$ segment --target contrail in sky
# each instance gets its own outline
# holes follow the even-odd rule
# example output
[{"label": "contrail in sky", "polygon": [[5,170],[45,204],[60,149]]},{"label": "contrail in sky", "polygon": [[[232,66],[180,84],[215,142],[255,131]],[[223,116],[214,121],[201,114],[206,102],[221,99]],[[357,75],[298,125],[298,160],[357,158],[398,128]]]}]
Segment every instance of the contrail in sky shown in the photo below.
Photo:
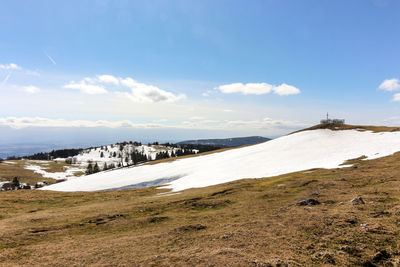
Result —
[{"label": "contrail in sky", "polygon": [[7,75],[3,81],[2,82],[0,87],[2,87],[6,84],[12,73],[12,69]]},{"label": "contrail in sky", "polygon": [[56,65],[56,63],[54,59],[49,55],[45,52],[47,51],[44,51],[45,54],[51,62],[55,65]]}]

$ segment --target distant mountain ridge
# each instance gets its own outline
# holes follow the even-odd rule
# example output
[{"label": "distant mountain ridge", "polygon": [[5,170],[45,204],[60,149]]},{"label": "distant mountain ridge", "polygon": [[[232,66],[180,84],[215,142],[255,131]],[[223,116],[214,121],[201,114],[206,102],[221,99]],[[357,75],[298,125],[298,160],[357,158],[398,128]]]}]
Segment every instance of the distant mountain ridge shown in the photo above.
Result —
[{"label": "distant mountain ridge", "polygon": [[182,141],[177,143],[178,145],[185,144],[194,144],[199,145],[197,144],[206,145],[224,146],[229,147],[236,147],[244,145],[254,144],[272,140],[269,138],[258,136],[250,136],[248,137],[238,137],[234,138],[216,139],[208,139],[190,140]]}]

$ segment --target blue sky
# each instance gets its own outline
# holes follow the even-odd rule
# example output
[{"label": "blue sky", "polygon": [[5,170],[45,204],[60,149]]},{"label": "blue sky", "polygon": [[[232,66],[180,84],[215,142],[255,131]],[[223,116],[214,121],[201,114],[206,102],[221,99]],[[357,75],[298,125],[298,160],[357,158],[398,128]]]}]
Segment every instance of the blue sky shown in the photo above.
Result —
[{"label": "blue sky", "polygon": [[4,129],[0,135],[4,142],[19,142],[33,132],[42,131],[45,141],[48,128],[80,132],[84,128],[96,129],[97,136],[113,130],[115,138],[157,139],[165,133],[164,140],[176,140],[184,138],[252,135],[277,136],[314,124],[328,111],[335,117],[344,118],[351,124],[400,125],[400,95],[395,91],[400,90],[399,44],[400,40],[400,2],[393,0],[361,0],[331,1],[325,0],[195,1],[2,1],[0,8],[0,125]]}]

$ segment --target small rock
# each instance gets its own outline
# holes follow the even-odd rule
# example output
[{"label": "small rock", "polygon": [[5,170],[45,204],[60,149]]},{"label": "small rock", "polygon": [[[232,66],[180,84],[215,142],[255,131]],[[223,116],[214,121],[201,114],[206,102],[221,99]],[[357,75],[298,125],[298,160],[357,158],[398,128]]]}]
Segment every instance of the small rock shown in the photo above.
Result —
[{"label": "small rock", "polygon": [[346,219],[345,222],[346,222],[353,225],[357,223],[358,222],[354,219]]},{"label": "small rock", "polygon": [[232,233],[226,233],[220,237],[223,239],[230,239],[235,235]]},{"label": "small rock", "polygon": [[313,198],[309,198],[311,199],[302,200],[297,203],[297,205],[302,206],[313,205],[317,205],[322,204],[319,201]]},{"label": "small rock", "polygon": [[351,200],[351,203],[354,205],[360,205],[365,204],[365,203],[362,197],[360,196],[357,197]]}]

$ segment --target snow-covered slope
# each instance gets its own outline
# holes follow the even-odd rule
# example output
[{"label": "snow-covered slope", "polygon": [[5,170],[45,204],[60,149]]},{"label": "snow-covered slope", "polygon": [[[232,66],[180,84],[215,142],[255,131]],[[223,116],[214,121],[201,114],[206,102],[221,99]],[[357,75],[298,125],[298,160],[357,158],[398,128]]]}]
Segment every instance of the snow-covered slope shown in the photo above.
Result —
[{"label": "snow-covered slope", "polygon": [[[136,143],[119,143],[121,144],[116,144],[86,149],[79,153],[78,155],[68,159],[64,158],[58,158],[54,161],[68,161],[73,164],[86,167],[89,163],[98,164],[101,169],[104,165],[105,162],[108,166],[112,164],[116,166],[120,165],[125,166],[133,164],[132,153],[134,152],[142,155],[150,161],[156,159],[158,153],[168,153],[169,156],[174,155],[180,151],[185,151],[185,149],[181,149],[176,147],[172,147],[160,145],[147,145]],[[196,153],[199,151],[194,149],[193,148],[192,153]]]},{"label": "snow-covered slope", "polygon": [[154,165],[146,165],[118,170],[103,172],[70,180],[43,188],[48,190],[69,191],[90,191],[119,188],[136,184],[149,185],[164,183],[175,191],[196,187],[203,187],[245,178],[256,178],[267,177],[314,168],[335,168],[345,161],[365,155],[370,159],[389,155],[400,150],[400,132],[390,132],[374,133],[367,131],[348,130],[336,131],[322,129],[300,132],[255,145],[207,155],[178,160],[168,163],[162,163]]}]

